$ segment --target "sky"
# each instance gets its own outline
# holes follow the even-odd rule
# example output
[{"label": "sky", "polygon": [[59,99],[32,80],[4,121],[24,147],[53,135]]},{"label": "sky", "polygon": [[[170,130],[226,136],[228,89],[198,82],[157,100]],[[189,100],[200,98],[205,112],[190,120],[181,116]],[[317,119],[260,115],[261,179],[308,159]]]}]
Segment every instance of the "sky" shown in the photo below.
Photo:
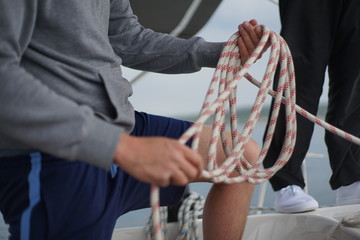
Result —
[{"label": "sky", "polygon": [[[136,110],[143,111],[150,113],[171,116],[179,116],[199,113],[215,69],[210,68],[204,68],[198,73],[170,75],[164,74],[148,73],[141,79],[133,84],[134,95],[130,99]],[[268,0],[223,0],[219,7],[206,25],[196,34],[211,42],[227,41],[232,34],[237,30],[237,26],[244,21],[255,19],[261,24],[265,25],[272,31],[279,33],[280,29],[280,22],[278,9],[278,5]],[[239,82],[237,95],[239,108],[247,108],[253,105],[258,89],[244,78]],[[259,80],[263,77],[268,59],[268,54],[266,54],[248,71],[252,76]],[[123,71],[126,78],[130,80],[140,72],[125,67]],[[270,105],[270,95],[265,104]],[[321,101],[326,101],[326,97],[322,96]]]}]

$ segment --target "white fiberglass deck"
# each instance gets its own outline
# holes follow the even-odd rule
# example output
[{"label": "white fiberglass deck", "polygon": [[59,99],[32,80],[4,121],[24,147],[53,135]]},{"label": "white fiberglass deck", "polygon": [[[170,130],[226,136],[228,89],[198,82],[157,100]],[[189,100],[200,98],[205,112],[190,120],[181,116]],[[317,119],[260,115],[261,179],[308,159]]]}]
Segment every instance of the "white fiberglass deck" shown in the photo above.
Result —
[{"label": "white fiberglass deck", "polygon": [[[265,214],[249,216],[245,231],[243,238],[245,240],[336,240],[360,240],[360,229],[358,228],[346,227],[340,224],[343,217],[350,214],[360,211],[360,204],[356,205],[352,205],[331,207],[321,208],[315,211],[311,212],[296,214]],[[134,228],[115,229],[112,240],[134,240],[145,239],[144,231],[144,227],[138,227]],[[168,240],[175,240],[177,235],[178,227],[177,223],[170,223],[167,230],[168,236]],[[201,220],[198,220],[198,224],[201,224]]]}]

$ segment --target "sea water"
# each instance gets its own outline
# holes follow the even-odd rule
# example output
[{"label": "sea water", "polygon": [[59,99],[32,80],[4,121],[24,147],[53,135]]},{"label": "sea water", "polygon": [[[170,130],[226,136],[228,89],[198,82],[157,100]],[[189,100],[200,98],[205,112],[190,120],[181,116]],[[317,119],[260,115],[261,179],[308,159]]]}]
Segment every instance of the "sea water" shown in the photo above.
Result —
[{"label": "sea water", "polygon": [[[328,160],[326,147],[324,141],[324,129],[316,126],[314,132],[309,151],[311,153],[321,155],[318,157],[311,156],[306,159],[308,182],[309,193],[319,202],[320,206],[330,206],[335,204],[335,191],[332,191],[329,185],[329,180],[331,175],[331,171]],[[146,224],[150,215],[150,209],[143,209],[128,213],[120,217],[117,222],[116,228],[127,227],[142,226]],[[257,125],[252,136],[253,139],[259,143],[261,143],[266,124],[265,120],[261,120]],[[207,183],[195,183],[190,185],[190,190],[206,196],[210,188],[211,184]],[[274,196],[275,196],[270,184],[267,184],[267,190],[266,192],[264,206],[271,208],[273,207]],[[0,240],[4,240],[8,238],[7,227],[4,222],[2,217],[0,214]],[[251,202],[251,206],[256,206],[258,199],[258,195],[260,187],[261,186],[257,185]]]}]

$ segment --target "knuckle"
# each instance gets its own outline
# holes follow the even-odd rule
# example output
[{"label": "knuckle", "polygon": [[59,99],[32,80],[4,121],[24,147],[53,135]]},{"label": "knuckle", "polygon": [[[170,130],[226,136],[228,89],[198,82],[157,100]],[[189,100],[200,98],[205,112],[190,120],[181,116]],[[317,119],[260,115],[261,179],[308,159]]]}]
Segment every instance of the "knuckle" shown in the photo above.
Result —
[{"label": "knuckle", "polygon": [[165,187],[169,185],[169,179],[168,175],[163,173],[164,174],[159,174],[155,175],[155,178],[154,176],[156,184],[158,184],[160,186]]},{"label": "knuckle", "polygon": [[189,179],[185,177],[182,177],[184,178],[180,178],[178,181],[178,184],[182,186],[186,185],[189,181]]},{"label": "knuckle", "polygon": [[157,181],[157,185],[161,186],[162,187],[167,187],[169,185],[169,181],[165,179],[160,179]]},{"label": "knuckle", "polygon": [[199,170],[197,168],[193,167],[194,168],[189,169],[188,176],[189,174],[189,177],[193,179],[194,178],[198,175]]}]

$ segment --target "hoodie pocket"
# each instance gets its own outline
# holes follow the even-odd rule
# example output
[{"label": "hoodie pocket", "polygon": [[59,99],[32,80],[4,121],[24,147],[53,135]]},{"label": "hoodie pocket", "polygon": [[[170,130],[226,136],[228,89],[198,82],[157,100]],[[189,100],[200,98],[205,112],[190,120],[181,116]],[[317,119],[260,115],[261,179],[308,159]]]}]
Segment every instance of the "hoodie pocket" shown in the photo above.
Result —
[{"label": "hoodie pocket", "polygon": [[128,99],[132,94],[132,88],[130,83],[126,79],[122,77],[122,73],[120,67],[118,68],[105,68],[100,70],[99,73],[104,83],[105,88],[108,96],[112,105],[115,110],[116,115],[115,116],[114,122],[120,124],[124,127],[132,127],[134,123],[134,110],[132,105]]}]

